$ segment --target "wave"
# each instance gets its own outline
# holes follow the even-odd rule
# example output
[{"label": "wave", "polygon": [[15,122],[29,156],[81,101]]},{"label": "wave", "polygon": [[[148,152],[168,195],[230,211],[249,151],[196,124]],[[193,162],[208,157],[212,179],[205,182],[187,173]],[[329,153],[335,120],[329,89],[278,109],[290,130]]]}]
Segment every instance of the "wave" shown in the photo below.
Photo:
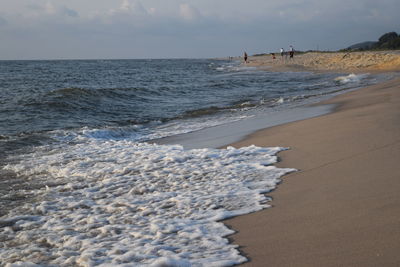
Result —
[{"label": "wave", "polygon": [[[59,123],[65,128],[73,128],[81,126],[94,126],[100,124],[113,125],[111,124],[123,125],[135,123],[145,123],[152,120],[163,119],[162,114],[154,109],[146,114],[142,115],[143,111],[148,107],[149,103],[156,101],[161,101],[162,95],[153,92],[144,88],[105,88],[95,89],[75,87],[63,88],[50,91],[31,100],[23,104],[24,109],[19,111],[24,113],[24,117],[31,117],[31,114],[41,118],[36,125],[37,126],[52,120],[55,127]],[[46,126],[41,129],[46,130]]]},{"label": "wave", "polygon": [[[77,135],[101,139],[119,139],[144,140],[192,131],[250,117],[253,110],[286,107],[312,97],[330,94],[369,83],[372,79],[365,79],[366,75],[353,74],[342,76],[335,74],[289,73],[275,73],[263,71],[255,71],[253,67],[241,66],[237,61],[202,61],[196,62],[172,61],[166,62],[154,61],[151,68],[144,68],[144,62],[118,61],[107,62],[112,66],[91,62],[71,62],[75,64],[81,64],[80,68],[65,68],[64,63],[56,68],[49,66],[52,71],[59,70],[52,76],[39,76],[43,73],[35,73],[29,76],[30,82],[11,84],[6,88],[18,88],[19,90],[0,91],[1,96],[20,96],[7,98],[7,106],[0,105],[0,119],[5,126],[0,131],[0,140],[3,144],[13,140],[13,146],[30,144],[20,139],[21,132],[31,137],[36,133],[42,136],[54,131],[78,132]],[[89,64],[90,68],[85,71],[77,69],[89,67],[84,64]],[[97,69],[95,76],[92,67]],[[13,136],[9,141],[8,136]]]},{"label": "wave", "polygon": [[227,111],[233,111],[240,110],[246,108],[250,108],[255,107],[261,104],[261,100],[240,100],[229,105],[221,107],[216,106],[212,106],[205,108],[190,110],[185,112],[183,116],[179,117],[179,118],[200,117],[198,116],[212,115],[220,112]]},{"label": "wave", "polygon": [[[6,166],[7,170],[15,173],[18,177],[45,178],[50,183],[24,192],[37,197],[36,201],[19,208],[12,209],[0,222],[0,234],[4,240],[0,256],[5,264],[14,262],[13,254],[21,255],[18,260],[25,263],[37,260],[37,255],[31,251],[46,247],[46,255],[41,256],[40,263],[54,265],[75,265],[79,262],[86,264],[96,262],[106,265],[121,266],[126,263],[141,265],[164,265],[172,262],[187,266],[232,265],[246,260],[225,237],[233,232],[219,221],[227,218],[256,211],[268,207],[268,198],[263,194],[275,188],[281,176],[295,170],[277,168],[271,165],[277,161],[276,154],[284,148],[260,148],[253,146],[242,148],[184,150],[181,146],[164,146],[124,141],[112,141],[93,140],[85,143],[51,148],[45,147],[13,164]],[[16,192],[8,192],[11,198]]]},{"label": "wave", "polygon": [[212,127],[245,119],[254,116],[250,114],[243,113],[243,111],[249,111],[256,108],[263,107],[275,107],[283,104],[301,100],[305,98],[304,96],[282,97],[263,99],[255,101],[249,100],[242,100],[225,107],[221,107],[213,106],[206,108],[190,110],[181,115],[167,119],[146,121],[147,122],[133,121],[126,122],[126,125],[114,126],[108,126],[99,128],[95,127],[84,127],[80,129],[64,130],[59,130],[51,132],[51,137],[58,140],[79,142],[80,140],[87,139],[120,140],[124,139],[138,141],[147,141],[175,135],[188,133],[206,128]]},{"label": "wave", "polygon": [[346,76],[340,76],[334,79],[334,80],[340,84],[357,83],[359,83],[364,79],[370,75],[368,74],[356,74],[352,73]]},{"label": "wave", "polygon": [[242,65],[240,61],[233,61],[231,62],[222,64],[217,66],[213,65],[211,65],[209,66],[219,72],[227,72],[225,73],[234,72],[244,72],[253,71],[257,70],[257,67]]},{"label": "wave", "polygon": [[72,87],[70,88],[66,88],[56,89],[49,92],[48,95],[60,95],[69,96],[73,96],[78,95],[76,96],[89,95],[94,95],[94,90],[85,89],[85,88]]},{"label": "wave", "polygon": [[133,98],[140,98],[141,95],[143,98],[147,95],[155,94],[156,90],[150,90],[147,88],[141,87],[119,88],[90,88],[73,87],[69,88],[63,88],[52,90],[45,95],[45,97],[54,97],[60,99],[64,98],[65,99],[73,99],[81,97],[99,97],[120,98],[128,97]]}]

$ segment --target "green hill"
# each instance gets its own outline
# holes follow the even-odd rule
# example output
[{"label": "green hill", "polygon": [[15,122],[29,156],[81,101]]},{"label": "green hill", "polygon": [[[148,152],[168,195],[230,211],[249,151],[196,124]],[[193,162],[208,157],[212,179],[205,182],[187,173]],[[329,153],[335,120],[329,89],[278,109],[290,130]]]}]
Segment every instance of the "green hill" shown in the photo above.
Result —
[{"label": "green hill", "polygon": [[399,35],[395,32],[389,32],[384,34],[375,42],[371,42],[371,41],[359,43],[353,45],[343,50],[354,50],[358,51],[367,50],[389,50],[400,49],[400,35]]}]

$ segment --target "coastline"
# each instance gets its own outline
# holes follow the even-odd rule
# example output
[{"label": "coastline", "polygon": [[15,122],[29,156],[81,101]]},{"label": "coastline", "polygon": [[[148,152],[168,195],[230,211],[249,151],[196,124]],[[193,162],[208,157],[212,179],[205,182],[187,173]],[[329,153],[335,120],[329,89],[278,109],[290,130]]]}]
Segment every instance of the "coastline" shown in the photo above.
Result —
[{"label": "coastline", "polygon": [[225,147],[232,143],[242,140],[253,133],[263,129],[287,123],[306,119],[319,116],[330,113],[333,109],[333,105],[318,105],[319,102],[306,104],[302,106],[294,107],[287,110],[271,111],[267,113],[258,114],[246,119],[206,128],[192,132],[165,137],[151,141],[160,144],[177,144],[181,145],[186,149],[211,148],[218,148]]},{"label": "coastline", "polygon": [[261,130],[232,145],[238,147],[254,144],[258,146],[280,146],[292,148],[279,154],[281,160],[276,166],[296,168],[300,170],[283,177],[283,182],[278,189],[267,195],[273,198],[272,208],[258,212],[229,219],[223,222],[238,232],[230,237],[232,242],[239,245],[242,252],[250,260],[242,266],[397,266],[400,262],[400,256],[397,252],[400,247],[400,233],[398,229],[400,221],[400,198],[398,193],[400,189],[398,160],[400,156],[400,78],[371,86],[337,96],[320,104],[333,104],[337,106],[332,113]]},{"label": "coastline", "polygon": [[[272,59],[271,55],[253,56],[249,56],[249,62],[241,65],[243,66],[270,72],[302,72],[325,73],[343,73],[352,77],[356,77],[355,73],[360,74],[384,74],[396,72],[400,69],[400,51],[369,51],[365,52],[310,52],[295,54],[294,59],[285,58],[283,61],[280,55],[276,55],[276,59]],[[306,103],[289,109],[260,114],[256,114],[255,118],[247,118],[243,120],[231,122],[216,126],[208,127],[188,133],[178,134],[150,140],[158,144],[179,144],[188,149],[210,147],[214,148],[225,147],[230,144],[234,143],[259,130],[279,125],[323,115],[332,112],[332,105],[323,105],[324,101],[323,95],[312,103]],[[332,93],[327,99],[334,97]],[[240,57],[234,60],[241,61]],[[359,90],[354,88],[347,91],[355,90]]]},{"label": "coastline", "polygon": [[[258,130],[253,129],[245,134],[241,132],[229,146],[239,147],[253,145],[264,147],[278,146],[292,148],[279,153],[280,162],[274,165],[284,168],[296,168],[300,171],[284,176],[278,188],[266,195],[274,200],[269,203],[272,207],[255,213],[238,216],[222,222],[237,233],[229,236],[230,243],[236,244],[241,252],[248,260],[243,266],[399,266],[400,258],[397,251],[400,247],[400,232],[398,228],[400,220],[400,198],[396,195],[400,188],[400,184],[397,180],[400,174],[397,162],[400,157],[400,126],[400,111],[396,110],[400,105],[400,79],[395,79],[350,91],[304,108],[325,107],[328,112],[273,125],[265,125]],[[370,58],[355,60],[349,56],[344,60],[348,67],[331,65],[327,68],[327,61],[313,67],[308,54],[302,58],[298,55],[291,64],[279,63],[271,64],[269,56],[251,57],[247,66],[278,72],[310,72],[381,73],[399,72],[400,68],[400,53],[396,51],[392,53],[379,52],[373,65]],[[208,140],[217,138],[216,143],[235,132],[223,128],[216,136],[212,132],[218,132],[218,126],[200,131],[164,139],[160,143],[182,143],[187,148],[208,147],[225,147],[229,144],[217,146]],[[384,57],[395,54],[396,58],[385,63],[380,54]],[[326,52],[310,57],[314,60],[325,58]],[[240,120],[241,128],[248,130],[246,125]],[[330,53],[331,57],[335,57],[339,53]],[[203,142],[206,136],[208,143]],[[361,54],[354,52],[357,57]]]},{"label": "coastline", "polygon": [[303,71],[322,72],[342,71],[358,73],[364,72],[371,72],[376,73],[383,72],[398,71],[400,68],[400,51],[396,50],[392,50],[388,51],[376,51],[354,52],[310,52],[295,54],[293,59],[291,59],[286,56],[281,57],[281,55],[275,54],[276,58],[274,60],[271,55],[255,56],[250,57],[249,61],[246,65],[277,72],[288,71]]},{"label": "coastline", "polygon": [[[241,140],[259,130],[289,125],[299,121],[331,113],[335,106],[338,111],[341,106],[320,100],[330,99],[335,95],[394,77],[399,77],[399,73],[370,75],[337,72],[327,73],[293,72],[277,73],[260,71],[253,67],[237,67],[238,62],[224,62],[214,65],[203,64],[200,77],[208,78],[208,68],[217,73],[228,63],[227,73],[233,71],[236,78],[228,80],[224,88],[230,90],[236,82],[239,93],[253,87],[255,80],[261,93],[275,88],[268,88],[268,82],[278,82],[277,92],[269,102],[261,101],[258,109],[246,109],[251,105],[243,104],[243,110],[228,119],[230,112],[223,112],[214,116],[188,116],[186,120],[173,121],[169,124],[157,121],[153,127],[137,127],[131,125],[116,127],[101,126],[40,132],[34,123],[28,124],[33,132],[19,138],[6,140],[5,145],[14,148],[4,162],[5,182],[10,181],[10,187],[4,188],[3,207],[11,208],[0,219],[0,237],[4,242],[0,257],[6,263],[13,264],[19,261],[48,264],[91,264],[95,261],[104,264],[130,263],[135,264],[229,266],[247,261],[234,244],[229,242],[228,237],[233,232],[220,222],[225,218],[251,213],[269,207],[268,199],[260,192],[268,192],[277,186],[283,174],[295,169],[280,169],[268,165],[277,163],[276,153],[282,148],[247,147],[240,149],[208,149],[221,147]],[[159,136],[166,133],[180,133],[194,125],[203,130],[170,137],[169,141],[178,143],[182,146],[162,146],[139,141],[141,136]],[[88,101],[84,89],[66,88],[55,94],[50,94],[48,100],[67,93],[60,103],[70,103],[70,99]],[[189,79],[187,84],[183,79],[182,84],[192,92],[197,79]],[[187,142],[204,149],[190,150],[181,141],[188,137]],[[108,96],[107,91],[94,94],[91,103],[97,104],[98,95]],[[20,151],[12,145],[23,139]],[[58,115],[75,114],[73,108]],[[92,108],[89,113],[83,111],[77,118],[92,114]],[[206,82],[212,101],[214,87],[208,87]],[[118,99],[125,99],[125,90],[121,91]],[[210,122],[227,122],[221,127]],[[52,121],[56,126],[60,117],[56,116]],[[27,114],[23,108],[20,113],[24,119]],[[49,84],[57,83],[57,79],[49,79]],[[172,103],[181,103],[178,99],[172,98]],[[42,114],[42,109],[36,107],[37,114]],[[188,61],[189,65],[197,65],[195,61]],[[298,167],[296,160],[289,164]],[[123,248],[114,251],[110,246]],[[43,112],[43,118],[47,118],[48,112]],[[267,146],[275,146],[281,144],[277,142]],[[48,69],[55,68],[46,62]],[[63,62],[58,62],[57,66],[64,66]],[[294,94],[285,94],[291,89]],[[181,62],[175,62],[179,67]]]}]

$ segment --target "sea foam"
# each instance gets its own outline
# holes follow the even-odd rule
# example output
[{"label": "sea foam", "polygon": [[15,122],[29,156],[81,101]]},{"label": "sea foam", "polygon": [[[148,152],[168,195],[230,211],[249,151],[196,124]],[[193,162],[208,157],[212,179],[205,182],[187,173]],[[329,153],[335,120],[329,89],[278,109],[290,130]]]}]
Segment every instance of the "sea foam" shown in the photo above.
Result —
[{"label": "sea foam", "polygon": [[360,81],[368,76],[368,74],[356,74],[352,73],[346,76],[340,76],[336,78],[335,77],[335,81],[341,84],[356,83],[362,82]]},{"label": "sea foam", "polygon": [[107,140],[91,139],[86,142],[52,147],[44,147],[19,159],[18,163],[6,165],[6,169],[26,177],[49,180],[48,186],[24,193],[34,195],[35,202],[13,210],[8,215],[1,218],[0,239],[0,259],[7,266],[35,266],[39,264],[63,266],[228,266],[246,261],[233,244],[229,244],[226,236],[234,232],[219,221],[226,218],[259,210],[268,206],[268,198],[263,194],[275,188],[281,176],[294,170],[278,168],[271,165],[277,161],[276,153],[284,148],[262,148],[253,146],[241,148],[186,150],[177,145],[159,145],[122,140]]}]

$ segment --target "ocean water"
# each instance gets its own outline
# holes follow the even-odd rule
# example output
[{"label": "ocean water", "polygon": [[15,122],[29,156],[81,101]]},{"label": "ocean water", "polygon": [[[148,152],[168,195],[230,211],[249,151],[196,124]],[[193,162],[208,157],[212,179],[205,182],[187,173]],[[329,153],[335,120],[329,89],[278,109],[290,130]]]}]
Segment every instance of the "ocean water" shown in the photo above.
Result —
[{"label": "ocean water", "polygon": [[168,59],[162,60],[89,60],[45,61],[0,61],[0,262],[7,266],[228,266],[247,261],[225,237],[233,232],[219,221],[227,218],[259,210],[268,207],[268,198],[264,194],[275,188],[282,175],[296,170],[273,167],[277,159],[276,154],[287,148],[277,147],[266,148],[254,147],[218,149],[214,148],[186,149],[179,145],[156,145],[152,140],[239,121],[272,110],[277,112],[317,101],[330,96],[391,78],[392,74],[367,74],[291,72],[275,73],[244,66],[236,61],[201,59]]}]

